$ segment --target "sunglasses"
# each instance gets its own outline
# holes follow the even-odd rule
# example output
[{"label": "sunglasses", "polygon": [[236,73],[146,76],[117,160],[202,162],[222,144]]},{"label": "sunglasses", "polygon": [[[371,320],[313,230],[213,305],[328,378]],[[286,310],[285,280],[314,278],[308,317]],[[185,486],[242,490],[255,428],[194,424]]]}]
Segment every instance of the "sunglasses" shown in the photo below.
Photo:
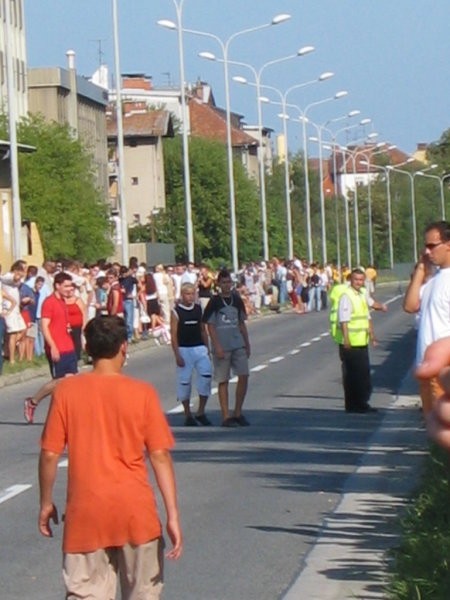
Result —
[{"label": "sunglasses", "polygon": [[439,241],[441,242],[431,243],[426,243],[424,247],[428,250],[432,251],[433,250],[437,247],[445,243],[446,242]]}]

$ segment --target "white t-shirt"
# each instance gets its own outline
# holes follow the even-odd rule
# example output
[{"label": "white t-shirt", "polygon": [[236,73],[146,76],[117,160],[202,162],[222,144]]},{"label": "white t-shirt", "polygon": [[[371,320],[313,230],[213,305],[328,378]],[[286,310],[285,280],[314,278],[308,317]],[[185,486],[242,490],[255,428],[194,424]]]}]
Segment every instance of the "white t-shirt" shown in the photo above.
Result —
[{"label": "white t-shirt", "polygon": [[416,362],[419,365],[423,360],[424,354],[426,349],[432,342],[445,337],[450,336],[450,268],[445,268],[439,270],[432,278],[425,283],[421,291],[420,317],[417,343]]}]

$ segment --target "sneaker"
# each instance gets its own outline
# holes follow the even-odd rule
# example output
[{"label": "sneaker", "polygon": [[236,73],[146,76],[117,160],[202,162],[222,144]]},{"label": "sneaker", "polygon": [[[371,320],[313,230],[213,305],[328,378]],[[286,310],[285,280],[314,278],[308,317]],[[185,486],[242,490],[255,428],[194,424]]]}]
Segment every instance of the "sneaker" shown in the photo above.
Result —
[{"label": "sneaker", "polygon": [[189,427],[198,425],[196,419],[192,416],[188,416],[185,420],[184,425]]},{"label": "sneaker", "polygon": [[212,424],[211,422],[205,414],[200,414],[202,415],[196,415],[195,418],[202,426],[211,426]]},{"label": "sneaker", "polygon": [[234,419],[237,425],[242,427],[249,426],[250,424],[248,420],[241,414],[239,417],[234,417]]},{"label": "sneaker", "polygon": [[234,428],[238,427],[238,425],[236,421],[233,417],[229,417],[222,422],[222,427],[230,428]]},{"label": "sneaker", "polygon": [[36,405],[32,403],[32,399],[31,397],[27,397],[24,402],[24,413],[23,411],[25,421],[31,425],[34,421],[34,413],[36,409],[37,405]]}]

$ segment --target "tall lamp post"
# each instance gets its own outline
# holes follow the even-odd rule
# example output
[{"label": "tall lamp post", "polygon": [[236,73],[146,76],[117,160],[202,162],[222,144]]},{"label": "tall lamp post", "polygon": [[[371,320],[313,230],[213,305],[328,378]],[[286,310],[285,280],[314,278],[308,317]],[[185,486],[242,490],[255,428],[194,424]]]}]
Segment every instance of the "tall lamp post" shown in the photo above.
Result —
[{"label": "tall lamp post", "polygon": [[[327,255],[327,238],[326,231],[325,208],[325,200],[323,184],[323,145],[322,141],[323,135],[323,131],[326,131],[333,135],[330,129],[327,128],[328,123],[337,122],[347,118],[351,118],[360,114],[360,110],[353,110],[345,115],[331,119],[321,125],[319,125],[311,121],[308,122],[316,129],[317,137],[310,137],[309,140],[312,141],[317,142],[319,146],[319,171],[320,193],[321,225],[322,251],[322,261],[324,265],[328,262]],[[362,125],[362,120],[360,123],[354,126]]]},{"label": "tall lamp post", "polygon": [[[261,211],[263,235],[263,256],[266,261],[269,257],[269,246],[267,220],[265,170],[263,138],[262,110],[260,96],[262,72],[268,67],[290,59],[308,54],[314,50],[314,46],[306,46],[299,49],[297,53],[269,61],[264,64],[257,71],[251,64],[242,62],[228,60],[229,64],[245,67],[251,70],[255,79],[254,83],[242,77],[233,77],[233,80],[239,83],[247,84],[256,87],[257,93],[257,111],[259,139],[258,156],[258,160],[260,187],[260,193]],[[225,62],[216,58],[214,54],[207,52],[202,52],[198,55],[209,60],[215,60],[218,62]]]},{"label": "tall lamp post", "polygon": [[193,231],[192,208],[189,153],[189,126],[188,109],[186,99],[186,89],[184,52],[183,31],[182,23],[183,15],[184,0],[172,0],[175,8],[177,24],[172,27],[172,22],[163,20],[158,22],[159,25],[168,27],[177,30],[178,42],[179,64],[180,90],[180,95],[182,118],[182,135],[184,192],[186,220],[187,253],[189,262],[195,262],[194,235]]},{"label": "tall lamp post", "polygon": [[9,149],[10,159],[12,213],[13,235],[13,254],[15,261],[22,258],[21,238],[22,224],[19,177],[18,152],[17,127],[17,107],[15,94],[14,61],[12,50],[13,46],[11,37],[11,6],[8,0],[4,5],[4,24],[6,71],[7,99],[9,133],[10,143]]},{"label": "tall lamp post", "polygon": [[445,179],[450,178],[450,174],[441,177],[437,175],[428,174],[423,171],[419,171],[415,174],[418,176],[421,176],[438,180],[440,188],[441,210],[441,217],[444,221],[446,213],[445,208],[445,204],[444,183]]},{"label": "tall lamp post", "polygon": [[120,58],[119,42],[118,21],[117,0],[112,0],[114,47],[115,76],[116,82],[116,113],[118,153],[118,184],[119,204],[121,224],[122,258],[122,263],[128,266],[129,258],[129,248],[128,223],[126,203],[126,199],[124,191],[124,179],[125,175],[124,168],[124,153],[123,130],[122,104],[121,81]]},{"label": "tall lamp post", "polygon": [[355,159],[353,163],[355,168],[355,174],[356,172],[356,160],[358,156],[363,156],[365,160],[360,162],[366,164],[367,178],[368,202],[368,226],[369,248],[369,262],[372,266],[374,263],[373,234],[373,220],[372,209],[371,186],[370,170],[371,164],[371,157],[386,151],[386,142],[379,142],[374,146],[380,150],[372,152],[369,155],[367,149],[355,152],[354,157]]},{"label": "tall lamp post", "polygon": [[307,134],[306,130],[307,120],[307,113],[312,107],[320,105],[330,101],[340,99],[348,95],[347,91],[343,90],[338,92],[333,96],[311,103],[301,111],[301,116],[303,136],[304,165],[305,187],[306,216],[307,226],[308,257],[308,261],[312,264],[313,260],[312,231],[311,222],[310,190],[309,179],[307,140]]},{"label": "tall lamp post", "polygon": [[[290,183],[288,145],[287,119],[283,117],[283,132],[285,153],[284,162],[285,194],[286,216],[287,240],[287,254],[288,258],[293,258],[294,253],[293,246],[292,214],[291,206]],[[269,101],[267,98],[260,96],[261,87],[267,90],[273,91],[280,97],[280,102],[272,102],[270,103],[282,105],[283,114],[286,114],[287,100],[288,95],[293,91],[331,78],[334,74],[328,71],[323,73],[316,79],[293,85],[283,92],[277,88],[266,84],[263,85],[259,84],[257,88],[259,112],[261,109],[261,105],[263,101]],[[302,56],[312,51],[313,46],[307,46],[298,50],[298,55]],[[257,86],[249,82],[243,77],[234,77],[233,80],[239,83],[253,85]]]},{"label": "tall lamp post", "polygon": [[[387,206],[388,228],[388,237],[389,255],[390,269],[392,270],[394,266],[393,232],[392,217],[391,188],[390,183],[390,170],[388,167],[372,164],[372,167],[385,173],[386,188]],[[413,161],[413,158],[410,158],[406,161],[404,161],[395,165],[391,165],[394,167],[398,167]],[[361,164],[365,164],[366,161],[361,161]]]},{"label": "tall lamp post", "polygon": [[[222,57],[224,68],[225,98],[226,104],[227,155],[229,188],[229,200],[230,222],[232,263],[234,273],[237,273],[239,267],[238,258],[237,226],[236,219],[235,195],[234,174],[231,125],[231,113],[229,83],[229,49],[231,42],[240,36],[261,30],[271,26],[281,24],[290,18],[290,15],[284,14],[279,14],[273,18],[271,22],[239,31],[233,34],[224,41],[218,36],[212,33],[208,32],[184,28],[182,32],[212,39],[219,44],[222,52]],[[177,27],[172,21],[162,20],[157,23],[170,29],[176,29]],[[177,29],[182,29],[179,25]]]}]

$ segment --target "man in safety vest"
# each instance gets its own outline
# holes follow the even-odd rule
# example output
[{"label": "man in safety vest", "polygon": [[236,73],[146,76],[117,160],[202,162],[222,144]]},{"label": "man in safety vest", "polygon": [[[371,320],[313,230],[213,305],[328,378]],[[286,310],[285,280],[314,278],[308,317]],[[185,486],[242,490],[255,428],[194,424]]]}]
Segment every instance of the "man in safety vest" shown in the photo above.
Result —
[{"label": "man in safety vest", "polygon": [[339,353],[342,365],[342,370],[345,404],[346,412],[361,413],[376,412],[376,409],[370,406],[369,401],[372,389],[368,348],[370,339],[375,344],[369,307],[364,289],[365,274],[362,269],[357,268],[352,270],[350,280],[350,286],[340,295],[337,313],[337,323],[335,340],[339,345]]}]

